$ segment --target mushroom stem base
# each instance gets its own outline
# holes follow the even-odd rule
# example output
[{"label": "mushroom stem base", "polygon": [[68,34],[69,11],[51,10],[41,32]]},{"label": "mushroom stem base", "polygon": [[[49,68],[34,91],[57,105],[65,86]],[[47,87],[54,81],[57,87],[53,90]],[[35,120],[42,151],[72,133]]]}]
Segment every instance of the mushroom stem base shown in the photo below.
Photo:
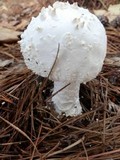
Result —
[{"label": "mushroom stem base", "polygon": [[72,83],[65,88],[60,91],[59,93],[58,91],[62,88],[64,87],[68,84],[61,82],[54,82],[54,89],[53,93],[54,93],[58,92],[56,95],[52,97],[52,100],[54,104],[56,112],[60,114],[64,113],[67,116],[75,116],[81,114],[82,110],[82,108],[79,101],[79,94],[80,84],[75,82],[73,83]]}]

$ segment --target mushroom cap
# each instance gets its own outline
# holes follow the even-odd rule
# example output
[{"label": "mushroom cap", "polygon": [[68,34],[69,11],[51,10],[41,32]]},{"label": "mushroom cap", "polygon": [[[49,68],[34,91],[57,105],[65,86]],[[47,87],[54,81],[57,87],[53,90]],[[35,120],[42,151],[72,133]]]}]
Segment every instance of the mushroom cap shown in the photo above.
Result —
[{"label": "mushroom cap", "polygon": [[[50,72],[56,58],[55,64],[49,78],[54,81],[69,82],[77,81],[82,82],[86,82],[96,77],[101,70],[105,56],[106,56],[107,41],[105,29],[97,17],[86,9],[80,7],[75,3],[71,5],[67,2],[55,2],[52,7],[48,5],[48,8],[43,8],[37,17],[32,19],[26,30],[22,33],[20,44],[22,53],[27,67],[37,74],[42,76],[47,77]],[[57,58],[56,57],[59,43],[60,47],[59,52]]]}]

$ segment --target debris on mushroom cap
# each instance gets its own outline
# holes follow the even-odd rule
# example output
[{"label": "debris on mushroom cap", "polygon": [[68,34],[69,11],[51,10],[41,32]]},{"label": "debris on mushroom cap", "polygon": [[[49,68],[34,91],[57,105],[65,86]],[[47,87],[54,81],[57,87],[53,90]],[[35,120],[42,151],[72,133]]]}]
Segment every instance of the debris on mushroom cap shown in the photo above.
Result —
[{"label": "debris on mushroom cap", "polygon": [[107,40],[105,30],[103,26],[96,16],[91,13],[86,9],[80,7],[75,3],[71,5],[67,2],[56,2],[51,6],[47,8],[42,8],[40,14],[35,18],[33,18],[27,28],[21,36],[22,40],[20,41],[21,49],[27,67],[37,74],[42,76],[47,77],[51,69],[56,57],[58,46],[60,43],[60,48],[57,59],[56,63],[50,76],[50,80],[66,82],[76,81],[76,78],[80,82],[86,82],[96,77],[101,70],[106,53],[106,46]]}]

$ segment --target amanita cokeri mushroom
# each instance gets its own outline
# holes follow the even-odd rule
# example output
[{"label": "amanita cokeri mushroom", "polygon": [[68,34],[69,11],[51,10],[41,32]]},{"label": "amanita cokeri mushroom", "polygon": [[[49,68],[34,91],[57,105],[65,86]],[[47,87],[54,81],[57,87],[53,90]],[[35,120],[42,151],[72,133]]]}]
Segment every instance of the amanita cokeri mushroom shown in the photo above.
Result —
[{"label": "amanita cokeri mushroom", "polygon": [[64,113],[68,116],[75,116],[80,114],[82,110],[79,100],[79,93],[80,83],[87,82],[95,78],[101,70],[106,54],[107,41],[106,34],[105,30],[103,26],[96,16],[91,13],[86,9],[80,7],[75,3],[71,5],[67,2],[55,2],[52,7],[48,5],[48,9],[43,7],[41,11],[37,17],[32,19],[30,23],[27,28],[21,36],[20,44],[22,53],[27,67],[37,74],[42,76],[47,77],[54,63],[57,54],[58,44],[60,44],[60,47],[57,59],[51,74],[49,78],[54,81],[54,93],[69,83],[71,84],[65,88],[55,95],[52,99],[56,110],[59,114]]}]

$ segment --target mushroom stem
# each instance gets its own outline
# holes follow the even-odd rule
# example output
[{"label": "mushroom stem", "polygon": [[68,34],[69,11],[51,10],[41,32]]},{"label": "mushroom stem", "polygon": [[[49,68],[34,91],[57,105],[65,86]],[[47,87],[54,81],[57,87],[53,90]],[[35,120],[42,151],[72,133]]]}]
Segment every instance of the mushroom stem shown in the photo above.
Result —
[{"label": "mushroom stem", "polygon": [[66,83],[57,81],[58,82],[54,82],[54,89],[53,93],[54,93],[58,92],[54,97],[53,95],[52,100],[55,106],[56,111],[60,114],[65,113],[66,116],[75,116],[80,114],[82,110],[79,100],[79,92],[80,86],[79,82],[73,82],[65,88],[63,89],[59,92],[58,91],[62,88],[66,86],[67,85]]}]

